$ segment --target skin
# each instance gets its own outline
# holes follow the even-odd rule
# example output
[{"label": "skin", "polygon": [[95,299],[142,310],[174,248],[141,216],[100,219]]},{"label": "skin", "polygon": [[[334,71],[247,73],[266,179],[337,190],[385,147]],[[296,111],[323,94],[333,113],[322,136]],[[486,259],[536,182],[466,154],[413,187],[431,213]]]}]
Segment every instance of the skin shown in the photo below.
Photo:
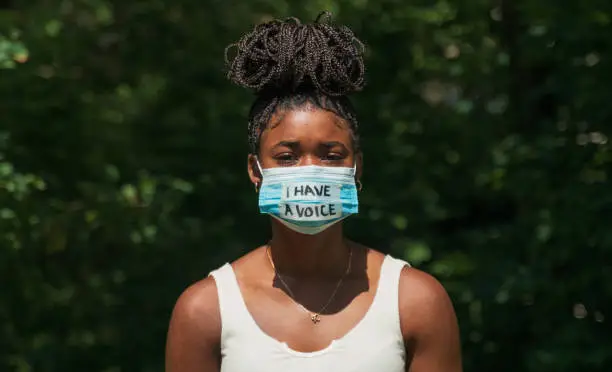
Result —
[{"label": "skin", "polygon": [[[341,222],[316,235],[305,235],[292,231],[272,218],[271,252],[275,265],[295,295],[295,300],[314,312],[318,311],[328,300],[338,280],[346,271],[349,253],[352,249],[351,271],[318,325],[314,325],[303,311],[295,304],[277,278],[266,254],[266,246],[260,247],[232,263],[243,296],[250,313],[263,332],[299,351],[308,352],[322,349],[351,330],[365,314],[372,302],[377,286],[384,255],[372,249],[347,240],[343,235]],[[405,267],[400,276],[399,301],[400,323],[406,349],[406,372],[462,372],[458,325],[452,304],[445,290],[435,278],[419,270]],[[263,168],[271,167],[313,165],[351,167],[357,165],[357,178],[361,177],[362,155],[353,151],[350,129],[342,119],[327,111],[306,107],[275,115],[261,136],[259,160]],[[190,286],[179,298],[175,306],[169,326],[166,355],[166,372],[218,372],[220,368],[220,345],[221,325],[215,281],[209,277]],[[254,156],[248,157],[248,174],[254,185],[261,185],[261,179]]]}]

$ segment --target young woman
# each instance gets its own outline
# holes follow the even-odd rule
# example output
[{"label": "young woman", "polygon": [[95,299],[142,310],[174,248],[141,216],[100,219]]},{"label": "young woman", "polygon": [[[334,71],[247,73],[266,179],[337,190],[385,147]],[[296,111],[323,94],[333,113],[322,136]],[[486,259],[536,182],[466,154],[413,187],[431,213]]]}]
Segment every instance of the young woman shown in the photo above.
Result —
[{"label": "young woman", "polygon": [[332,25],[323,13],[313,24],[301,24],[298,19],[276,20],[259,25],[230,48],[236,51],[228,61],[230,79],[237,84],[255,90],[257,97],[249,114],[249,139],[248,174],[259,197],[260,212],[271,215],[272,236],[269,242],[234,262],[223,266],[186,290],[177,301],[170,324],[167,343],[166,368],[167,372],[299,372],[303,371],[366,372],[458,372],[462,370],[457,322],[451,302],[442,286],[430,275],[410,267],[407,263],[344,238],[342,220],[358,211],[358,193],[361,189],[362,159],[359,143],[357,116],[346,95],[362,88],[364,81],[363,46],[347,27]]}]

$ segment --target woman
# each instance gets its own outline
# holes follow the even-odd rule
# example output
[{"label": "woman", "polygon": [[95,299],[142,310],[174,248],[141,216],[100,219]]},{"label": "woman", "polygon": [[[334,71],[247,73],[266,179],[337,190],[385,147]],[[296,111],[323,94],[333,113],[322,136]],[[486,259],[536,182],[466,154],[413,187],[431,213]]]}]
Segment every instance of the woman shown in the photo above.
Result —
[{"label": "woman", "polygon": [[361,187],[362,160],[356,115],[347,97],[349,93],[360,90],[364,83],[363,46],[348,28],[329,24],[325,12],[313,24],[301,24],[297,19],[277,20],[259,25],[231,47],[236,51],[228,61],[230,79],[239,85],[255,90],[257,96],[249,115],[249,138],[251,153],[248,157],[248,174],[259,197],[260,212],[272,215],[272,236],[269,242],[234,262],[213,271],[209,277],[191,286],[180,296],[174,309],[168,333],[166,370],[170,372],[274,372],[278,371],[425,372],[461,372],[461,361],[457,323],[452,305],[442,286],[433,278],[401,261],[346,239],[343,235],[342,220],[358,211],[357,195]]}]

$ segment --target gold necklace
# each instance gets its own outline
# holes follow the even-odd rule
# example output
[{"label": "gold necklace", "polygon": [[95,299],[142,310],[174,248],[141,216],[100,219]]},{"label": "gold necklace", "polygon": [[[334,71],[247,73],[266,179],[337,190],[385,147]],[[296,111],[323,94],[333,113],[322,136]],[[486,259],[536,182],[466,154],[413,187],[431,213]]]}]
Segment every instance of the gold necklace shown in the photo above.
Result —
[{"label": "gold necklace", "polygon": [[345,278],[349,273],[351,269],[352,257],[352,248],[349,248],[349,257],[348,261],[347,268],[344,274],[339,280],[335,288],[330,297],[324,306],[317,312],[312,312],[296,300],[296,298],[292,291],[278,271],[275,266],[270,252],[270,245],[268,244],[266,251],[268,258],[273,269],[276,275],[287,291],[294,302],[303,310],[308,313],[312,322],[316,325],[321,321],[320,314],[322,314],[332,302],[336,295]]}]

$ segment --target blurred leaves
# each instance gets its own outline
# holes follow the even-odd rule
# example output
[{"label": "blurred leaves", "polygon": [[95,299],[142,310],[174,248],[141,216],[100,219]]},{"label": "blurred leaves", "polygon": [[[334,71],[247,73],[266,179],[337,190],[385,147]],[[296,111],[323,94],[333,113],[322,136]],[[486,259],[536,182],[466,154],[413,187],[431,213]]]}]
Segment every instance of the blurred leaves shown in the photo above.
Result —
[{"label": "blurred leaves", "polygon": [[0,33],[0,69],[10,69],[16,67],[17,64],[26,62],[29,58],[29,51],[19,38],[20,33],[18,31],[14,30],[7,36]]}]

